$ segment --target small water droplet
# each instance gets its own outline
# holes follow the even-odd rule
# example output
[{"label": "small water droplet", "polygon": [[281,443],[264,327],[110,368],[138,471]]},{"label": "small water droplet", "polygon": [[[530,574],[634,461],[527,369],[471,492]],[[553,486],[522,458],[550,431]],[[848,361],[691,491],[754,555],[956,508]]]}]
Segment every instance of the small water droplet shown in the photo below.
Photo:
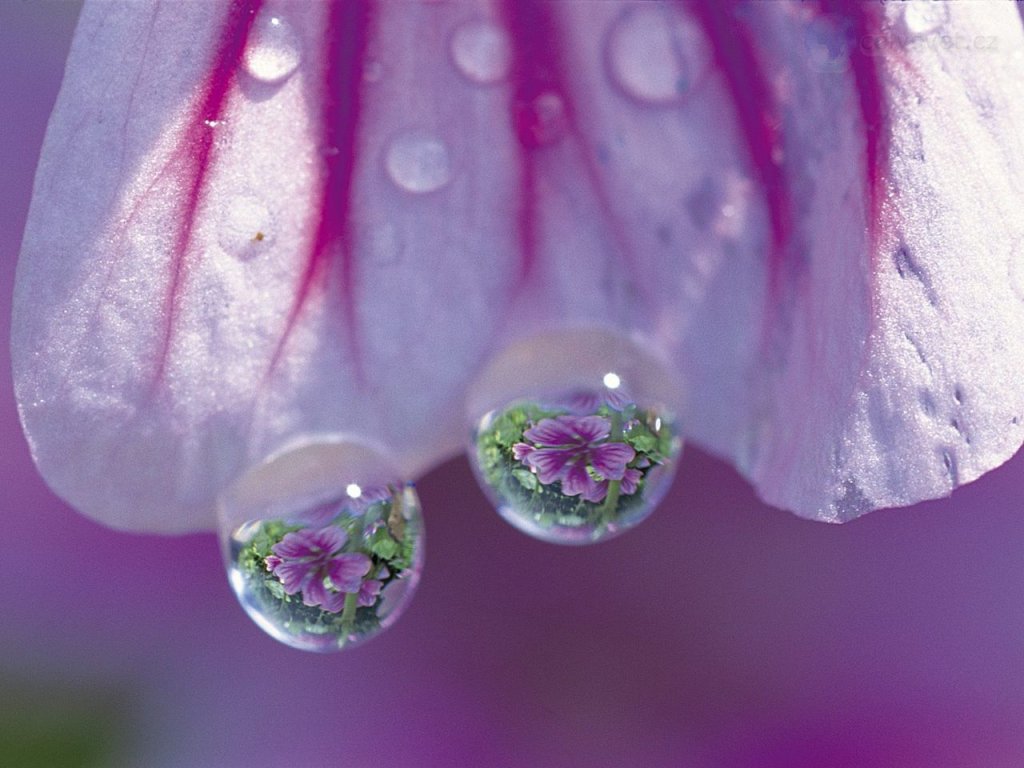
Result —
[{"label": "small water droplet", "polygon": [[517,104],[515,121],[517,133],[522,143],[529,147],[538,147],[555,143],[563,137],[568,129],[568,119],[564,101],[560,95],[552,91],[546,91],[533,98]]},{"label": "small water droplet", "polygon": [[451,44],[451,54],[456,67],[466,78],[475,83],[486,84],[498,82],[507,76],[511,62],[511,46],[507,36],[501,28],[490,22],[482,20],[476,20],[465,23],[458,28],[452,37]]},{"label": "small water droplet", "polygon": [[255,22],[251,35],[251,40],[244,54],[244,64],[247,72],[255,79],[270,84],[281,83],[295,72],[301,62],[301,50],[298,37],[288,22],[280,16],[262,13]]},{"label": "small water droplet", "polygon": [[272,241],[275,228],[270,211],[262,200],[248,195],[241,195],[231,199],[223,211],[218,229],[218,242],[225,252],[243,261],[247,261],[266,251]]},{"label": "small water droplet", "polygon": [[935,31],[948,22],[949,18],[949,10],[945,2],[939,2],[935,0],[911,0],[903,5],[903,23],[908,33],[915,36],[927,35]]},{"label": "small water droplet", "polygon": [[580,545],[608,539],[636,525],[651,513],[671,484],[681,445],[676,424],[664,397],[667,379],[659,364],[629,340],[601,332],[571,332],[522,342],[498,357],[484,372],[470,397],[472,415],[471,461],[480,483],[500,513],[511,524],[534,537],[554,543]]},{"label": "small water droplet", "polygon": [[402,135],[391,142],[386,154],[385,161],[386,170],[396,185],[409,192],[420,193],[432,192],[443,187],[450,181],[451,175],[449,152],[444,142],[426,134],[415,132]]},{"label": "small water droplet", "polygon": [[217,119],[207,119],[203,121],[206,126],[210,128],[217,128],[225,121]]},{"label": "small water droplet", "polygon": [[423,525],[418,498],[411,485],[402,481],[375,452],[349,443],[318,443],[282,454],[248,474],[229,492],[221,504],[221,533],[229,580],[243,608],[267,634],[295,648],[327,653],[363,643],[394,623],[410,601],[421,574],[423,554]]},{"label": "small water droplet", "polygon": [[669,104],[677,102],[687,94],[708,66],[707,48],[699,30],[680,13],[671,8],[653,6],[630,8],[624,11],[611,28],[606,48],[608,65],[614,79],[627,94],[642,101],[655,104]]}]

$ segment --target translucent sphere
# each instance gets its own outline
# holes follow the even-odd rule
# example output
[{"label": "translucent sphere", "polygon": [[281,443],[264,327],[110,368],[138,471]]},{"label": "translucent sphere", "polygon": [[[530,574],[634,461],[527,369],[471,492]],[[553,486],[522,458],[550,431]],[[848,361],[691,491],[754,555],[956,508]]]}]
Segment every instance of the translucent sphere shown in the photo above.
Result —
[{"label": "translucent sphere", "polygon": [[277,639],[295,648],[323,652],[339,650],[364,642],[394,623],[407,605],[420,577],[423,555],[423,526],[419,501],[411,484],[400,481],[368,452],[349,444],[304,449],[271,461],[237,487],[222,509],[222,535],[229,580],[243,608],[260,627]]},{"label": "translucent sphere", "polygon": [[[495,372],[502,381],[533,382],[532,393],[503,400],[501,405],[487,409],[473,423],[470,456],[480,483],[504,518],[519,529],[542,540],[565,544],[586,544],[610,538],[634,526],[648,516],[670,487],[681,446],[677,426],[664,398],[658,396],[666,387],[648,386],[664,378],[657,362],[644,356],[627,341],[615,338],[610,342],[583,332],[539,340],[512,350],[483,377],[485,381]],[[508,369],[510,364],[521,371],[515,376]]]}]

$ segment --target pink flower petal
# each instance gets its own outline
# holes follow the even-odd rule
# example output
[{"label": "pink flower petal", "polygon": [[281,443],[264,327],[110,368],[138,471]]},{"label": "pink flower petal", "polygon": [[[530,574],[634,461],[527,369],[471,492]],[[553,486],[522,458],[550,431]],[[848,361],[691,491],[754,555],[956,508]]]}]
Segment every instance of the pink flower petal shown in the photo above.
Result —
[{"label": "pink flower petal", "polygon": [[319,566],[307,562],[283,561],[277,565],[273,570],[274,575],[281,581],[287,594],[293,594],[305,589],[310,581],[316,581],[315,576]]},{"label": "pink flower petal", "polygon": [[581,495],[586,500],[594,502],[602,500],[606,494],[606,486],[594,480],[586,470],[584,465],[577,464],[569,468],[562,479],[561,484],[562,492],[567,496],[574,496]]},{"label": "pink flower petal", "polygon": [[302,591],[303,603],[308,606],[318,606],[325,610],[336,612],[343,607],[344,596],[328,590],[325,586],[322,578],[312,578],[304,587]]},{"label": "pink flower petal", "polygon": [[537,471],[537,476],[541,483],[548,484],[560,479],[564,476],[568,464],[578,457],[571,449],[557,448],[541,448],[532,451],[526,458],[526,463]]},{"label": "pink flower petal", "polygon": [[[686,437],[733,461],[768,500],[802,515],[838,522],[876,508],[944,494],[1006,460],[1024,440],[1024,34],[1012,3],[948,3],[950,40],[998,40],[998,52],[940,45],[903,19],[906,3],[87,3],[47,137],[17,276],[12,344],[18,401],[37,465],[54,489],[87,515],[121,528],[170,532],[213,526],[216,497],[248,468],[294,440],[340,433],[390,447],[410,477],[458,451],[463,393],[481,364],[508,339],[501,334],[595,325],[648,335],[669,360],[686,399],[677,404]],[[509,36],[509,72],[483,85],[466,74],[448,48],[456,30],[471,15],[493,20]],[[294,73],[271,84],[246,73],[246,52],[262,17],[249,11],[281,14],[300,59]],[[848,55],[824,67],[807,50],[808,41],[851,31]],[[664,31],[677,60],[636,48],[631,24]],[[653,81],[630,57],[654,55]]]},{"label": "pink flower petal", "polygon": [[636,469],[631,468],[626,470],[622,479],[620,488],[622,495],[630,495],[636,492],[638,481],[642,478],[642,473]]},{"label": "pink flower petal", "polygon": [[362,579],[369,571],[372,563],[369,557],[360,553],[346,553],[333,558],[327,568],[327,574],[331,582],[338,591],[349,593],[358,591]]},{"label": "pink flower petal", "polygon": [[513,455],[516,460],[523,461],[527,459],[536,449],[535,447],[525,443],[518,443],[513,446]]},{"label": "pink flower petal", "polygon": [[633,448],[624,443],[608,443],[593,448],[589,450],[590,463],[594,470],[603,477],[610,480],[622,480],[626,469],[626,464],[634,458],[636,454]]},{"label": "pink flower petal", "polygon": [[343,548],[348,538],[346,532],[335,526],[328,526],[321,529],[315,530],[304,529],[286,534],[281,541],[272,546],[272,552],[282,558],[289,559],[316,557],[324,557]]},{"label": "pink flower petal", "polygon": [[601,416],[558,416],[554,418],[543,419],[534,426],[524,432],[524,438],[533,443],[544,446],[580,446],[607,437],[610,431],[610,422]]},{"label": "pink flower petal", "polygon": [[382,587],[382,582],[378,580],[368,580],[363,582],[358,591],[358,602],[360,606],[372,606],[377,600],[380,594]]}]

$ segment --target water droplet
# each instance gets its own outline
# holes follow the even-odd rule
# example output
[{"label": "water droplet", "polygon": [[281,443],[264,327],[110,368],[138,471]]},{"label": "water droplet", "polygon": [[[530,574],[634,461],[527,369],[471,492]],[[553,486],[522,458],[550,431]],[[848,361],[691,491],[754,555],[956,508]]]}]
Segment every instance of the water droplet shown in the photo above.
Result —
[{"label": "water droplet", "polygon": [[927,35],[935,31],[948,22],[949,18],[949,10],[945,2],[938,2],[934,0],[911,0],[903,5],[903,23],[908,33],[915,36]]},{"label": "water droplet", "polygon": [[707,46],[699,30],[680,13],[671,8],[651,7],[629,8],[615,21],[608,37],[607,50],[607,63],[614,79],[625,92],[636,99],[655,104],[669,104],[677,102],[687,94],[708,66]]},{"label": "water droplet", "polygon": [[636,525],[650,514],[671,484],[681,445],[670,406],[672,385],[658,361],[631,340],[603,332],[575,330],[529,340],[509,348],[489,365],[474,387],[469,399],[473,438],[468,452],[480,483],[501,514],[512,526],[548,542],[577,545],[608,539]]},{"label": "water droplet", "polygon": [[451,173],[449,153],[444,141],[418,132],[403,135],[392,141],[386,153],[385,164],[388,174],[397,186],[409,192],[420,193],[432,192],[443,187],[450,181]]},{"label": "water droplet", "polygon": [[246,49],[244,56],[244,64],[247,72],[255,79],[270,84],[281,83],[295,72],[301,60],[301,50],[298,37],[288,22],[280,16],[263,13],[257,19],[252,30],[250,43]]},{"label": "water droplet", "polygon": [[469,80],[481,84],[488,84],[500,81],[507,76],[511,62],[511,46],[507,36],[501,28],[488,21],[476,20],[461,25],[452,36],[451,45],[451,56],[458,70]]},{"label": "water droplet", "polygon": [[533,98],[517,103],[515,119],[516,130],[521,142],[528,147],[538,147],[554,143],[562,138],[568,129],[568,119],[564,101],[560,95],[552,91],[546,91]]},{"label": "water droplet", "polygon": [[291,647],[320,652],[334,651],[360,644],[393,624],[409,603],[421,575],[423,555],[423,524],[417,495],[376,452],[347,442],[317,442],[287,451],[248,473],[220,502],[222,543],[231,585],[246,612],[267,633]]},{"label": "water droplet", "polygon": [[218,242],[225,252],[243,261],[247,261],[265,252],[274,238],[275,226],[270,212],[263,200],[247,195],[241,195],[231,199],[223,210],[218,229]]}]

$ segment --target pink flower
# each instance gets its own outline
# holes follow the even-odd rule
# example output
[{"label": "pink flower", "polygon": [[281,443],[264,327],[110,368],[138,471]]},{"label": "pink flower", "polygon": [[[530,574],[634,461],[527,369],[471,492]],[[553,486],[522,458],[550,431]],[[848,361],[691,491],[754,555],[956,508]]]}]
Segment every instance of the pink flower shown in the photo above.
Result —
[{"label": "pink flower", "polygon": [[[1021,22],[1013,3],[663,2],[458,2],[422,4],[337,0],[289,3],[210,2],[86,4],[39,165],[18,271],[12,331],[14,380],[35,462],[56,492],[89,516],[119,528],[174,532],[214,527],[218,500],[239,476],[296,441],[343,435],[382,445],[412,477],[462,450],[464,401],[478,371],[516,334],[596,326],[649,340],[681,395],[675,404],[687,440],[733,462],[765,500],[807,517],[841,523],[875,508],[939,496],[1004,462],[1024,441],[1024,217],[1024,152],[1017,137],[1024,118]],[[944,46],[942,40],[998,42],[998,50]]]},{"label": "pink flower", "polygon": [[[527,442],[513,445],[514,456],[528,466],[536,470],[539,481],[546,485],[561,481],[562,492],[569,496],[580,496],[587,501],[598,502],[606,496],[608,479],[622,481],[632,489],[625,492],[632,493],[641,474],[633,469],[626,482],[627,465],[635,456],[635,450],[624,442],[607,442],[611,426],[608,420],[599,416],[559,416],[551,419],[544,419],[523,433]],[[604,479],[603,483],[590,475],[589,468]]]},{"label": "pink flower", "polygon": [[370,571],[371,561],[367,555],[360,553],[346,553],[342,551],[347,541],[347,534],[335,525],[315,530],[306,529],[289,533],[271,548],[273,555],[266,557],[266,568],[280,579],[287,594],[292,595],[302,591],[304,605],[320,607],[328,612],[341,612],[345,593],[363,593],[363,577]]},{"label": "pink flower", "polygon": [[380,595],[383,585],[383,580],[388,578],[390,573],[386,567],[382,566],[380,570],[373,579],[365,579],[361,582],[358,593],[358,604],[365,607],[374,605]]}]

